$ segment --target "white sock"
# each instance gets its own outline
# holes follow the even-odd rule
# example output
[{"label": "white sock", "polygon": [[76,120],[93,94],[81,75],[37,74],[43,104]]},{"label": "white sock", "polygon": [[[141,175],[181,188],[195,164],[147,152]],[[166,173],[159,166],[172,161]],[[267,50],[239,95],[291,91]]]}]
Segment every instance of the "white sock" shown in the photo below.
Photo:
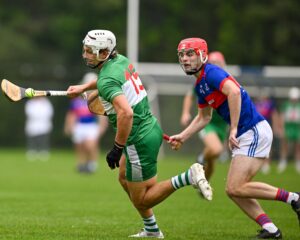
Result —
[{"label": "white sock", "polygon": [[275,223],[267,223],[262,226],[264,228],[262,229],[266,229],[268,232],[272,233],[274,233],[279,229],[273,224]]},{"label": "white sock", "polygon": [[299,194],[292,192],[290,192],[287,200],[287,203],[291,204],[292,201],[298,201],[299,197]]}]

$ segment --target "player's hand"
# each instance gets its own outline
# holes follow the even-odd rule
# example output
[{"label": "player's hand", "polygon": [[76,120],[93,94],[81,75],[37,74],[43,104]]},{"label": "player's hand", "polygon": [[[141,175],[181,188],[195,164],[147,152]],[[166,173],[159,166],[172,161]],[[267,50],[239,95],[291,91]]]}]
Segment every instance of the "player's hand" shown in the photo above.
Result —
[{"label": "player's hand", "polygon": [[175,150],[179,150],[181,147],[183,143],[183,140],[181,135],[179,134],[177,135],[175,135],[171,136],[168,142],[171,146],[172,149]]},{"label": "player's hand", "polygon": [[67,93],[68,97],[71,97],[72,98],[80,96],[85,90],[85,87],[82,85],[72,85],[74,86],[69,86],[68,90],[67,88]]},{"label": "player's hand", "polygon": [[107,154],[106,159],[108,166],[112,169],[118,168],[119,166],[119,162],[123,152],[123,150],[125,146],[117,143],[118,142],[115,142],[113,147],[111,151]]},{"label": "player's hand", "polygon": [[237,133],[237,128],[234,128],[230,130],[229,138],[228,141],[229,149],[232,150],[235,148],[239,148],[239,143],[236,137]]}]

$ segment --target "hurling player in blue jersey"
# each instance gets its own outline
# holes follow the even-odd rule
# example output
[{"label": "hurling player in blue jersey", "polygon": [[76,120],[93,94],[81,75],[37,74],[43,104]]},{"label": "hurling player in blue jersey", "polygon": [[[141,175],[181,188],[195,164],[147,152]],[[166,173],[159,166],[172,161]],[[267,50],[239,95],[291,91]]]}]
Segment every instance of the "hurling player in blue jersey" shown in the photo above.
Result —
[{"label": "hurling player in blue jersey", "polygon": [[207,63],[208,53],[207,45],[205,40],[198,38],[189,38],[181,41],[178,46],[178,52],[179,62],[186,74],[196,76],[195,89],[198,100],[198,114],[193,120],[188,127],[178,134],[171,137],[170,143],[173,149],[178,149],[180,145],[193,135],[205,127],[210,121],[212,117],[212,109],[215,109],[220,116],[229,124],[230,128],[228,141],[230,150],[232,151],[232,159],[227,178],[226,191],[228,195],[250,218],[258,223],[262,228],[256,238],[259,239],[282,239],[282,233],[275,225],[266,214],[256,199],[273,200],[282,201],[290,204],[296,213],[300,224],[300,198],[299,193],[291,192],[260,182],[251,181],[263,164],[265,159],[268,158],[273,137],[272,130],[268,123],[256,110],[248,94],[238,82],[229,74],[221,68],[213,64]]}]

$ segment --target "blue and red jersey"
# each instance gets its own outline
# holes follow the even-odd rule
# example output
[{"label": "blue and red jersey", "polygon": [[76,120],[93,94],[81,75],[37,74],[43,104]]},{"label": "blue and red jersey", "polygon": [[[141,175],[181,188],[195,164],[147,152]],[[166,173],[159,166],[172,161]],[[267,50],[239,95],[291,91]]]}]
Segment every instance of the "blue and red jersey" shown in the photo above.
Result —
[{"label": "blue and red jersey", "polygon": [[80,97],[79,97],[71,100],[70,109],[76,116],[77,118],[77,122],[84,123],[90,123],[97,122],[97,116],[90,112],[87,105],[87,101]]},{"label": "blue and red jersey", "polygon": [[227,96],[223,94],[221,90],[223,86],[226,81],[232,81],[240,88],[241,96],[241,109],[239,121],[238,126],[238,130],[237,137],[238,137],[250,129],[260,121],[264,120],[263,116],[257,112],[255,107],[248,94],[233,77],[221,68],[215,65],[207,63],[209,64],[204,64],[199,77],[196,81],[195,86],[195,91],[197,95],[198,99],[198,108],[204,108],[208,105],[215,109],[220,116],[230,125],[230,114]]}]

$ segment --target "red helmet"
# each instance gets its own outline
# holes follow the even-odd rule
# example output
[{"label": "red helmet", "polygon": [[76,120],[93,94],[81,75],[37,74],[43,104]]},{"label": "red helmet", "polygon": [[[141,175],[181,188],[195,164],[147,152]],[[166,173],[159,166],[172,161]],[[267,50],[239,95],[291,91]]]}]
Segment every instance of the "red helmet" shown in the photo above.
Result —
[{"label": "red helmet", "polygon": [[181,40],[178,46],[177,50],[180,51],[187,49],[194,49],[197,55],[202,55],[202,62],[206,62],[207,58],[208,50],[207,44],[205,40],[200,38],[189,38]]},{"label": "red helmet", "polygon": [[214,52],[210,52],[208,55],[208,61],[216,61],[225,62],[225,60],[224,56],[221,52],[217,51],[212,51]]}]

